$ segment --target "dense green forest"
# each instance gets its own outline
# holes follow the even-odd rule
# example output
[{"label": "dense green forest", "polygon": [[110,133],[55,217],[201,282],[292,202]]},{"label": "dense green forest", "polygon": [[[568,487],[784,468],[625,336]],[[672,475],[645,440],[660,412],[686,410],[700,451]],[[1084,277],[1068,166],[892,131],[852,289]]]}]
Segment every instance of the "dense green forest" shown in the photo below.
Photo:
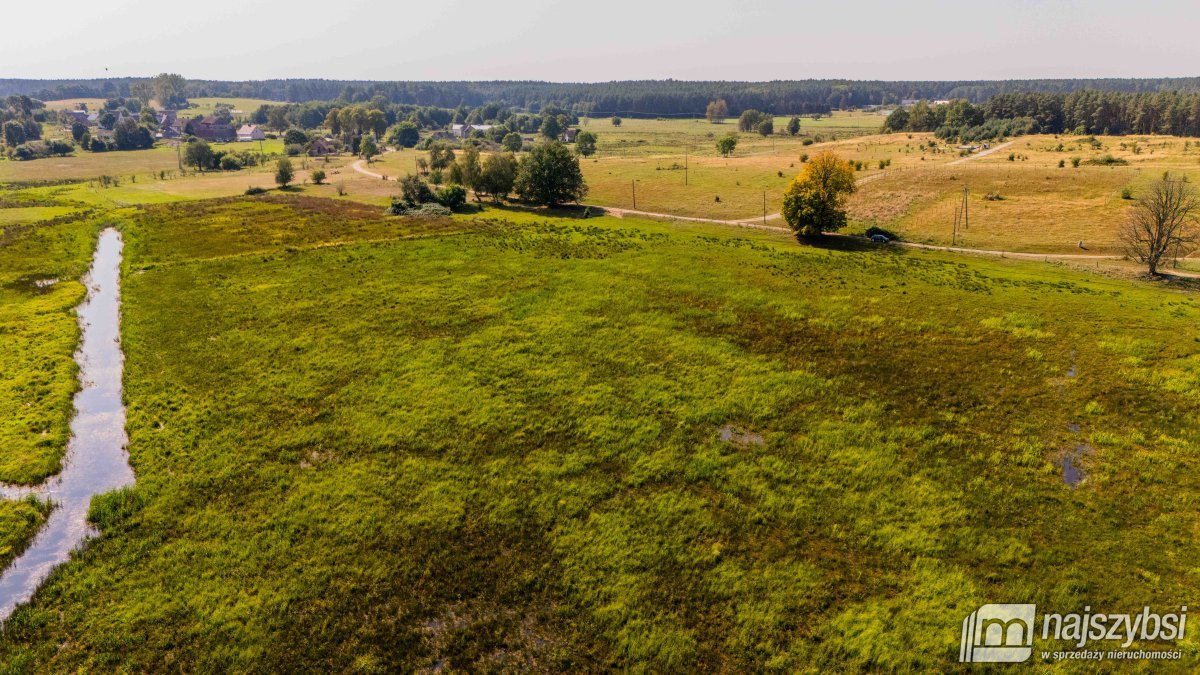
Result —
[{"label": "dense green forest", "polygon": [[909,108],[896,110],[887,120],[886,129],[896,131],[932,131],[944,138],[975,140],[1028,133],[1066,133],[1117,135],[1134,134],[1159,134],[1179,136],[1200,136],[1200,92],[1167,91],[1154,93],[1128,93],[1089,90],[1070,93],[1008,93],[995,95],[985,103],[977,105],[960,99],[947,105],[931,105],[923,101]]},{"label": "dense green forest", "polygon": [[[629,115],[701,115],[711,99],[723,98],[734,115],[749,108],[780,114],[823,112],[833,109],[897,103],[905,99],[965,99],[979,104],[1001,94],[1024,93],[1066,94],[1086,90],[1132,93],[1152,93],[1166,91],[1200,91],[1200,78],[1162,78],[1158,79],[1092,79],[968,81],[891,81],[811,80],[759,82],[650,80],[597,83],[557,83],[530,81],[459,82],[354,81],[315,79],[284,79],[236,82],[228,81],[188,80],[184,92],[188,97],[215,96],[243,97],[293,102],[340,99],[350,102],[366,102],[379,95],[391,103],[453,108],[494,103],[535,111],[550,103],[582,110]],[[67,80],[0,79],[0,95],[25,94],[44,100],[127,97],[153,78],[112,78]]]}]

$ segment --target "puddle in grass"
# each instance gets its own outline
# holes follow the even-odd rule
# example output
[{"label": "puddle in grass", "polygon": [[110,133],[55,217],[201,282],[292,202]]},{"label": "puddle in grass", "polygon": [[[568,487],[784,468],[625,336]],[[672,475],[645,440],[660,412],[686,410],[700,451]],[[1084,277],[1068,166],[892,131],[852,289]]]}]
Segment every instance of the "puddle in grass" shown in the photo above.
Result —
[{"label": "puddle in grass", "polygon": [[1085,444],[1078,444],[1074,449],[1064,453],[1057,463],[1061,467],[1063,481],[1068,487],[1075,488],[1079,486],[1086,476],[1080,463],[1083,456],[1092,452],[1092,448]]},{"label": "puddle in grass", "polygon": [[756,445],[764,445],[764,438],[759,434],[742,430],[729,425],[726,425],[720,429],[720,440],[724,442],[730,443],[741,446]]},{"label": "puddle in grass", "polygon": [[79,366],[80,389],[75,396],[71,432],[61,473],[36,487],[0,486],[0,497],[18,500],[32,494],[54,503],[54,509],[27,549],[0,574],[0,621],[6,620],[20,603],[27,602],[50,572],[95,533],[86,518],[92,496],[134,483],[134,476],[126,454],[125,409],[122,403],[122,375],[124,359],[120,344],[119,321],[119,268],[123,243],[119,233],[110,227],[100,234],[90,271],[84,280],[89,293],[77,311],[83,337],[74,358]]}]

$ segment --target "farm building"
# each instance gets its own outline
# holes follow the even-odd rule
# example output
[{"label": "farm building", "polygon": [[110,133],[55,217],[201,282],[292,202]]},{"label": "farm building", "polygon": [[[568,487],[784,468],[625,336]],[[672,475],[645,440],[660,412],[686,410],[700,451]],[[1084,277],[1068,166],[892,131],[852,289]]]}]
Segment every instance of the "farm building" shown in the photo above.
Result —
[{"label": "farm building", "polygon": [[87,111],[81,110],[71,110],[69,111],[63,111],[61,114],[70,120],[71,123],[76,122],[87,125],[89,124],[89,116]]},{"label": "farm building", "polygon": [[325,138],[319,138],[312,141],[308,146],[307,154],[314,157],[332,155],[337,154],[338,151],[336,145],[331,139]]},{"label": "farm building", "polygon": [[261,128],[256,125],[242,125],[237,131],[237,140],[240,142],[248,142],[265,140],[265,135]]},{"label": "farm building", "polygon": [[220,119],[213,116],[208,116],[200,120],[192,123],[192,133],[196,136],[204,140],[212,142],[232,142],[237,140],[237,135],[232,125],[221,121]]},{"label": "farm building", "polygon": [[465,138],[471,136],[475,131],[488,132],[494,125],[488,125],[472,124],[468,125],[460,124],[454,124],[451,128],[452,135],[456,138]]},{"label": "farm building", "polygon": [[580,129],[571,128],[563,130],[562,137],[562,141],[567,143],[571,143],[575,142],[576,137]]}]

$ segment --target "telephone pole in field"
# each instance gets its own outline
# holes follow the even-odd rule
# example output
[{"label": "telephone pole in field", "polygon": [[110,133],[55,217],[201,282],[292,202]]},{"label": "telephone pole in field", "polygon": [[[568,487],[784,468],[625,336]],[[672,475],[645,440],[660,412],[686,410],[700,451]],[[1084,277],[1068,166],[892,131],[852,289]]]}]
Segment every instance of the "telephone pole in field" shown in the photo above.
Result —
[{"label": "telephone pole in field", "polygon": [[960,228],[964,230],[969,229],[969,187],[964,185],[961,202],[955,206],[955,214],[952,232],[952,245],[955,245],[957,241],[957,234]]}]

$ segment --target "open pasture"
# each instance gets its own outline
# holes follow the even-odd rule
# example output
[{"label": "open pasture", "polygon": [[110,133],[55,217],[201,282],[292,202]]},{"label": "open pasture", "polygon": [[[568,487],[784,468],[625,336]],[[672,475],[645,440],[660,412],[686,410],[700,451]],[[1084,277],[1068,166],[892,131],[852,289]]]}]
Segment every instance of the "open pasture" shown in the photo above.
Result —
[{"label": "open pasture", "polygon": [[210,115],[214,113],[219,105],[230,106],[233,110],[242,111],[234,114],[235,117],[242,116],[247,117],[253,113],[262,105],[281,104],[280,102],[248,98],[199,97],[189,99],[189,103],[193,106],[179,112],[188,116],[201,115]]},{"label": "open pasture", "polygon": [[599,156],[612,156],[631,157],[662,154],[682,154],[688,148],[692,154],[715,156],[719,154],[715,147],[716,139],[733,132],[739,137],[738,154],[749,154],[785,150],[802,145],[805,138],[813,139],[819,135],[823,141],[878,133],[885,118],[873,113],[837,111],[816,121],[808,117],[802,117],[801,133],[794,137],[784,133],[789,117],[776,117],[774,121],[775,135],[764,137],[757,133],[739,132],[736,117],[727,118],[722,123],[711,123],[704,119],[623,119],[621,126],[613,126],[608,118],[591,119],[581,128],[595,133],[598,138],[597,147]]},{"label": "open pasture", "polygon": [[1149,183],[1167,173],[1200,181],[1200,140],[1162,137],[1124,137],[1032,136],[1013,139],[1012,144],[1000,151],[951,166],[895,172],[863,186],[850,202],[851,223],[860,228],[875,225],[890,229],[915,242],[950,245],[956,209],[961,201],[964,186],[969,188],[969,229],[960,231],[955,243],[966,247],[1030,252],[1096,254],[1120,254],[1119,229],[1129,208]]},{"label": "open pasture", "polygon": [[[1016,596],[1064,613],[1084,605],[1133,607],[1151,593],[1164,607],[1186,603],[1200,588],[1194,569],[1200,465],[1189,449],[1200,443],[1196,300],[1169,289],[1081,274],[1045,265],[881,248],[804,247],[782,234],[611,218],[582,220],[490,209],[481,217],[424,220],[383,217],[379,209],[328,200],[269,196],[154,206],[121,218],[128,244],[123,291],[130,454],[139,482],[99,518],[104,534],[64,566],[0,634],[0,657],[15,670],[419,670],[428,668],[577,671],[945,670],[955,668],[962,616],[985,601]],[[1059,462],[1082,445],[1083,484],[1065,485]]]},{"label": "open pasture", "polygon": [[74,98],[70,99],[65,99],[49,101],[44,102],[47,109],[52,110],[73,110],[78,109],[81,103],[87,106],[88,111],[97,111],[102,109],[105,103],[105,99],[97,98]]},{"label": "open pasture", "polygon": [[[869,179],[875,175],[939,165],[958,158],[952,152],[935,152],[926,145],[930,134],[892,134],[860,137],[804,146],[796,143],[753,154],[739,151],[729,158],[709,155],[684,157],[683,153],[648,156],[587,158],[580,162],[589,186],[587,202],[603,206],[634,208],[632,182],[636,180],[637,210],[684,216],[723,219],[745,219],[763,215],[765,191],[767,214],[778,213],[784,192],[792,179],[804,168],[800,157],[830,150],[846,160],[861,162],[860,179]],[[879,161],[891,162],[886,169],[880,170]]]}]

